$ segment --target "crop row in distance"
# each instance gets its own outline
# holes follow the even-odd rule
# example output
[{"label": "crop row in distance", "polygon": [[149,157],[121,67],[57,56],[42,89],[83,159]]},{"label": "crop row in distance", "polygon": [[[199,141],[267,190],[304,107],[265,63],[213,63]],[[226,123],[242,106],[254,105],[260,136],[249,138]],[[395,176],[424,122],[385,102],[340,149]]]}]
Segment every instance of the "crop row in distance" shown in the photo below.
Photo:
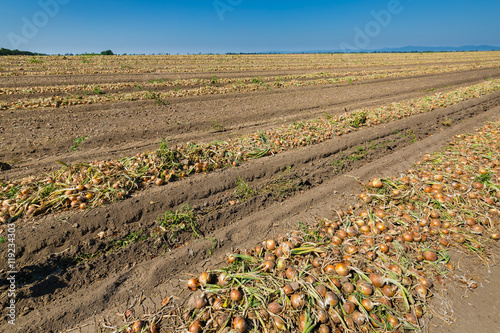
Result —
[{"label": "crop row in distance", "polygon": [[477,62],[493,60],[498,60],[498,52],[455,52],[453,53],[423,53],[401,54],[300,54],[278,55],[202,55],[180,56],[170,55],[148,56],[99,56],[89,55],[67,56],[3,56],[0,68],[0,76],[45,75],[92,74],[131,73],[199,73],[231,71],[299,70],[337,68],[391,66],[425,65],[452,62]]},{"label": "crop row in distance", "polygon": [[[43,97],[32,99],[20,99],[16,101],[4,103],[0,103],[0,110],[5,109],[17,109],[47,107],[58,107],[70,105],[89,104],[122,101],[147,100],[154,100],[161,105],[169,104],[168,99],[173,98],[180,98],[190,96],[214,95],[287,88],[351,83],[361,81],[389,78],[407,77],[433,73],[449,73],[466,69],[479,68],[483,68],[482,65],[474,65],[453,66],[440,68],[432,67],[425,69],[378,73],[364,74],[348,76],[315,79],[302,81],[295,79],[287,80],[283,81],[279,78],[275,80],[267,82],[258,78],[254,78],[247,80],[234,80],[235,82],[226,84],[221,86],[217,84],[209,84],[201,87],[185,88],[180,88],[176,87],[172,90],[164,92],[156,92],[139,88],[138,91],[125,93],[120,92],[116,93],[105,93],[101,90],[101,86],[97,86],[92,89],[93,94],[87,94],[79,95],[75,94],[60,96]],[[212,78],[207,81],[219,81],[219,78]],[[490,64],[486,64],[485,67],[490,67]]]},{"label": "crop row in distance", "polygon": [[476,69],[480,69],[494,67],[500,65],[500,61],[491,61],[480,64],[472,63],[471,64],[428,66],[424,68],[402,69],[361,70],[349,72],[316,72],[304,74],[271,76],[248,77],[228,78],[213,76],[209,78],[177,79],[173,80],[165,79],[158,79],[145,82],[126,82],[94,84],[43,86],[31,86],[28,88],[0,88],[0,95],[12,95],[46,93],[93,92],[96,88],[104,91],[119,90],[135,88],[137,90],[147,90],[148,88],[167,87],[178,87],[210,85],[247,84],[264,84],[276,81],[283,82],[294,80],[304,80],[328,78],[332,79],[329,83],[349,83],[374,79],[405,77],[429,74],[439,74]]}]

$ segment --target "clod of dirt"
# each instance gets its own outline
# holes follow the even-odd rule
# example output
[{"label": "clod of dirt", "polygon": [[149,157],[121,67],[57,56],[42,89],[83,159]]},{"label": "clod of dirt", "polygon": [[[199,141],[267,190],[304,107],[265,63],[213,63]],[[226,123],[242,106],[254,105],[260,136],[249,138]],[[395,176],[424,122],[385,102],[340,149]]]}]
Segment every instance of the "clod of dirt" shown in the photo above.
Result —
[{"label": "clod of dirt", "polygon": [[0,171],[3,171],[12,169],[12,166],[7,163],[3,162],[0,162]]}]

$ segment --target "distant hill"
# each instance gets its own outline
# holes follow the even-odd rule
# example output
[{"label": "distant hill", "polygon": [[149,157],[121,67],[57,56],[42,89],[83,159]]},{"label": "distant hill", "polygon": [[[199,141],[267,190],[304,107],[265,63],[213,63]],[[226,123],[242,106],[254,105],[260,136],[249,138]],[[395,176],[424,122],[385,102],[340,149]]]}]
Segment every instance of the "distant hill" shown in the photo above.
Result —
[{"label": "distant hill", "polygon": [[500,51],[500,47],[485,45],[474,46],[472,45],[465,45],[467,46],[453,47],[436,47],[414,46],[409,46],[397,48],[386,48],[375,50],[373,52],[453,52],[476,51]]},{"label": "distant hill", "polygon": [[408,46],[396,48],[367,49],[355,50],[315,50],[299,51],[295,52],[291,51],[281,51],[261,52],[264,54],[281,54],[306,53],[304,54],[311,53],[374,53],[378,52],[391,53],[400,53],[423,52],[456,52],[479,51],[500,51],[500,47],[497,46],[483,45],[476,46],[472,45],[465,45],[467,46],[453,47],[442,47],[420,46]]},{"label": "distant hill", "polygon": [[37,53],[26,51],[20,51],[16,49],[15,50],[11,50],[4,48],[0,48],[0,56],[5,55],[33,55],[31,56],[40,55],[46,55],[44,54]]}]

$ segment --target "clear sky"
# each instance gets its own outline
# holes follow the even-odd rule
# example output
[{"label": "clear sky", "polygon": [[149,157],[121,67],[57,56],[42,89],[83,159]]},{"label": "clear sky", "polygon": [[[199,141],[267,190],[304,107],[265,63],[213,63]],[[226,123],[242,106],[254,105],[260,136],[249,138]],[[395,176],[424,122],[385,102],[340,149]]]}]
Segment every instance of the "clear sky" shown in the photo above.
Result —
[{"label": "clear sky", "polygon": [[176,1],[160,0],[139,1],[125,0],[2,0],[0,7],[0,47],[53,54],[99,52],[109,49],[118,54],[127,53],[206,53],[331,50],[353,47],[360,50],[413,45],[424,46],[500,45],[500,0],[469,1],[461,0],[385,0],[381,1],[365,0],[310,1],[228,0],[180,0]]}]

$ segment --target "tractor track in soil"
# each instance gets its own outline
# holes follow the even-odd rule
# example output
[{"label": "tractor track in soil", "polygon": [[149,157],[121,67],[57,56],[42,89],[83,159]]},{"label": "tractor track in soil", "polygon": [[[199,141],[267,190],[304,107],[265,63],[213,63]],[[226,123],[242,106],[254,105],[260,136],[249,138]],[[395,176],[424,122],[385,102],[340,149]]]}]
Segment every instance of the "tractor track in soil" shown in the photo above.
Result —
[{"label": "tractor track in soil", "polygon": [[[157,309],[165,296],[174,294],[184,300],[188,294],[179,279],[220,264],[233,247],[253,247],[257,241],[297,226],[297,221],[307,221],[316,217],[331,217],[334,209],[356,204],[354,194],[359,191],[357,179],[364,180],[376,176],[395,174],[409,167],[425,153],[441,149],[454,135],[469,132],[497,118],[500,113],[500,93],[494,93],[443,109],[417,115],[390,123],[361,129],[353,133],[318,144],[247,162],[239,167],[198,175],[160,187],[153,187],[115,204],[81,212],[64,212],[23,221],[17,225],[17,266],[22,267],[18,276],[18,326],[24,332],[36,331],[56,332],[82,325],[81,332],[95,332],[97,323],[103,318],[116,318],[141,291],[147,299],[135,308],[137,315]],[[297,119],[310,119],[325,112],[332,113],[344,112],[343,105],[350,105],[349,110],[362,106],[371,106],[428,94],[423,90],[474,83],[486,77],[500,74],[479,72],[465,76],[439,75],[431,78],[407,79],[349,86],[351,97],[324,99],[330,94],[343,95],[342,87],[279,91],[280,102],[272,104],[273,93],[181,102],[171,107],[195,103],[200,107],[213,103],[211,110],[217,113],[216,103],[233,103],[235,108],[242,100],[261,100],[263,116],[270,108],[279,110],[268,119],[261,118],[248,125],[252,117],[245,118],[233,113],[235,129],[224,133],[234,135]],[[125,239],[129,234],[156,229],[156,218],[169,209],[175,209],[188,202],[197,214],[201,237],[197,238],[187,232],[177,235],[179,247],[149,238],[122,248],[109,250],[110,239]],[[153,146],[130,139],[128,149],[111,148],[105,151],[89,153],[87,148],[78,154],[77,160],[116,156]],[[240,178],[257,193],[246,201],[238,200],[234,193]],[[185,136],[178,130],[179,142],[191,138],[214,139],[220,135],[200,130]],[[2,174],[7,177],[25,175],[15,168]],[[25,164],[29,173],[38,172],[45,166],[39,166]],[[0,291],[7,289],[5,273],[0,274]],[[293,104],[300,100],[310,105],[306,108]],[[5,318],[1,318],[0,330],[6,328]],[[107,237],[100,239],[96,234],[105,231]],[[1,304],[5,306],[7,300],[2,292]],[[240,129],[235,128],[238,120],[244,124]],[[54,149],[53,154],[62,154],[61,149]],[[160,245],[170,247],[167,253]],[[464,307],[457,303],[457,311]],[[398,85],[401,89],[391,92]]]}]

